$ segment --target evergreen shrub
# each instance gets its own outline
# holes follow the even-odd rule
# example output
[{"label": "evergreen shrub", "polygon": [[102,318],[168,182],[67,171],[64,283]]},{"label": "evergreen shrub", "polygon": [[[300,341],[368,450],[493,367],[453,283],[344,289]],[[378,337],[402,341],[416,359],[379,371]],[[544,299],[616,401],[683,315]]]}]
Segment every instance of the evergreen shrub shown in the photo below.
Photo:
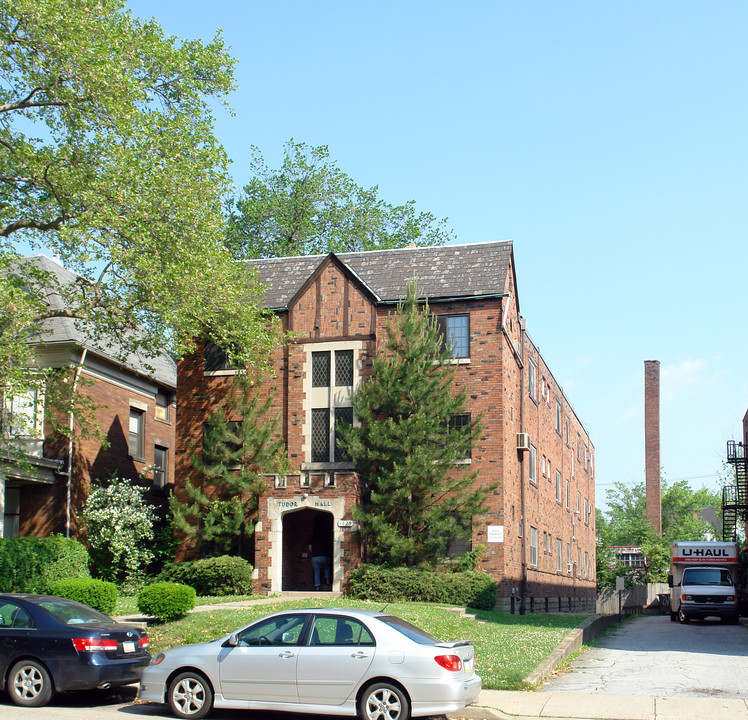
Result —
[{"label": "evergreen shrub", "polygon": [[83,544],[71,538],[66,538],[60,535],[55,535],[48,537],[24,537],[0,539],[0,592],[19,592],[45,594],[49,592],[50,583],[60,579],[90,577],[89,568],[89,554]]},{"label": "evergreen shrub", "polygon": [[158,622],[165,622],[179,618],[195,607],[196,601],[196,594],[194,588],[183,584],[167,582],[158,582],[142,588],[137,597],[138,609],[143,613],[154,617]]},{"label": "evergreen shrub", "polygon": [[118,596],[117,586],[110,582],[89,578],[69,578],[51,582],[49,589],[50,594],[74,600],[96,609],[108,615],[112,614],[116,607]]},{"label": "evergreen shrub", "polygon": [[414,601],[440,603],[488,610],[493,609],[496,601],[497,584],[487,573],[473,571],[459,572],[431,571],[408,567],[390,568],[372,565],[363,565],[351,571],[347,593],[354,598],[382,602]]},{"label": "evergreen shrub", "polygon": [[235,556],[224,555],[216,557],[173,563],[165,567],[159,576],[159,580],[185,584],[193,587],[199,596],[243,595],[252,593],[252,575],[253,567],[246,559]]}]

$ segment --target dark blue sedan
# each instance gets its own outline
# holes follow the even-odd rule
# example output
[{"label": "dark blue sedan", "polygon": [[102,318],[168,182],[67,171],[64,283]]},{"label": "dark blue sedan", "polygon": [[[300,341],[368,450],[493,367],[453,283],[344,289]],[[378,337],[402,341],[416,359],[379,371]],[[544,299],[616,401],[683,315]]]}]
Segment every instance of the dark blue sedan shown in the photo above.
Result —
[{"label": "dark blue sedan", "polygon": [[27,707],[39,707],[49,702],[54,693],[75,690],[101,689],[138,682],[150,659],[147,634],[137,627],[116,622],[106,615],[83,604],[59,597],[24,594],[0,594],[0,688],[5,690],[15,704]]}]

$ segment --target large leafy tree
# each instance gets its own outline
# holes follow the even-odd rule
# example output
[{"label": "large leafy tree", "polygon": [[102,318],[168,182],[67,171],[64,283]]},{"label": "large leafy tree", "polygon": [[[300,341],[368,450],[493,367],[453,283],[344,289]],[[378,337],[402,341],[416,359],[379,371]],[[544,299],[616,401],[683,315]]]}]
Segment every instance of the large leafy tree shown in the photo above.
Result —
[{"label": "large leafy tree", "polygon": [[482,433],[482,419],[466,415],[467,390],[455,390],[455,366],[427,304],[420,304],[415,280],[410,282],[406,298],[386,325],[385,349],[374,358],[371,378],[360,386],[353,399],[355,414],[360,424],[344,427],[344,446],[366,481],[366,501],[352,512],[359,523],[366,559],[374,563],[393,566],[433,565],[443,556],[451,539],[470,539],[473,518],[482,512],[486,489],[472,486],[476,476],[464,462]]},{"label": "large leafy tree", "polygon": [[418,211],[413,200],[401,205],[393,205],[378,197],[378,187],[366,189],[355,183],[331,158],[327,146],[314,147],[291,140],[285,145],[283,162],[279,170],[269,168],[258,148],[253,147],[252,169],[253,177],[235,202],[229,221],[228,245],[234,255],[240,258],[275,257],[404,247],[411,243],[418,245],[440,245],[454,238],[443,220],[439,220],[431,213]]},{"label": "large leafy tree", "polygon": [[663,581],[666,577],[671,543],[680,540],[706,540],[718,536],[715,527],[701,517],[702,510],[713,508],[719,516],[721,509],[721,501],[719,493],[703,488],[693,490],[685,479],[669,483],[663,477],[661,485],[662,536],[657,535],[646,520],[646,488],[644,482],[629,486],[617,481],[607,492],[608,510],[606,514],[598,513],[597,520],[598,550],[598,581],[601,585],[612,581],[616,574],[624,574],[621,568],[610,568],[613,558],[610,548],[614,546],[639,546],[647,559],[645,576],[648,581]]},{"label": "large leafy tree", "polygon": [[192,454],[192,461],[197,473],[194,481],[186,480],[184,497],[172,496],[170,503],[175,526],[193,541],[198,551],[203,555],[228,554],[248,556],[251,550],[260,494],[266,489],[265,474],[286,472],[285,444],[277,431],[277,419],[270,415],[272,395],[262,401],[246,375],[237,375],[232,397],[212,413],[205,425],[202,449]]},{"label": "large leafy tree", "polygon": [[[272,340],[267,319],[253,300],[252,284],[226,251],[224,206],[231,190],[225,153],[213,134],[212,108],[233,89],[233,62],[218,33],[210,43],[166,37],[155,22],[133,19],[122,0],[0,0],[0,255],[0,333],[0,381],[12,395],[37,381],[26,370],[32,358],[28,345],[50,317],[70,316],[92,341],[125,358],[133,352],[146,358],[164,350],[178,356],[193,348],[194,338],[206,336],[234,352],[240,362],[263,356],[262,347]],[[62,283],[56,277],[17,259],[30,249],[51,253],[77,275],[75,281]],[[60,293],[63,309],[49,307],[49,292]]]}]

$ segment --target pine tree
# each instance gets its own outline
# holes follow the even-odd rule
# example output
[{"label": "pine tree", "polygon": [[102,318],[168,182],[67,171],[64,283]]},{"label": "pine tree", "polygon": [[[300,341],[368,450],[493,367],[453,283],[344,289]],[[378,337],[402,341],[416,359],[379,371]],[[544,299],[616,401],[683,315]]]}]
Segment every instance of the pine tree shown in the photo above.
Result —
[{"label": "pine tree", "polygon": [[[283,439],[276,436],[277,419],[268,419],[273,396],[261,401],[246,377],[239,375],[234,396],[211,415],[204,428],[202,453],[192,453],[192,464],[199,473],[200,481],[196,483],[187,480],[185,484],[186,501],[182,502],[176,496],[172,496],[171,507],[176,527],[193,540],[202,555],[228,554],[246,556],[250,554],[260,494],[267,488],[263,474],[286,471],[286,462]],[[241,418],[234,422],[231,417]]]},{"label": "pine tree", "polygon": [[365,503],[353,510],[353,517],[358,521],[366,560],[390,566],[434,565],[445,553],[450,539],[470,538],[473,517],[480,514],[487,489],[471,487],[478,473],[465,473],[469,465],[459,462],[470,457],[471,448],[482,434],[482,419],[466,415],[467,393],[465,389],[455,391],[455,366],[427,303],[419,303],[416,279],[408,284],[407,297],[388,321],[385,330],[385,350],[374,357],[372,378],[361,385],[352,401],[359,424],[341,429],[347,451],[366,480]]}]

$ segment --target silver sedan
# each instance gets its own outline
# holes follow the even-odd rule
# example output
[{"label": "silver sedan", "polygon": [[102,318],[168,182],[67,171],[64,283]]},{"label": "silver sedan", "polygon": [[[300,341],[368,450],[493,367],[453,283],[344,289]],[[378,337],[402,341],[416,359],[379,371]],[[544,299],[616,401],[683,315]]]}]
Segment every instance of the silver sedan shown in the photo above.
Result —
[{"label": "silver sedan", "polygon": [[286,611],[270,615],[215,641],[172,648],[154,658],[142,674],[139,696],[142,700],[167,703],[178,718],[196,719],[204,717],[214,708],[288,711],[360,717],[364,720],[407,720],[412,716],[427,716],[459,711],[477,699],[482,683],[474,668],[474,650],[471,641],[442,642],[408,622],[384,612],[333,608]]}]

